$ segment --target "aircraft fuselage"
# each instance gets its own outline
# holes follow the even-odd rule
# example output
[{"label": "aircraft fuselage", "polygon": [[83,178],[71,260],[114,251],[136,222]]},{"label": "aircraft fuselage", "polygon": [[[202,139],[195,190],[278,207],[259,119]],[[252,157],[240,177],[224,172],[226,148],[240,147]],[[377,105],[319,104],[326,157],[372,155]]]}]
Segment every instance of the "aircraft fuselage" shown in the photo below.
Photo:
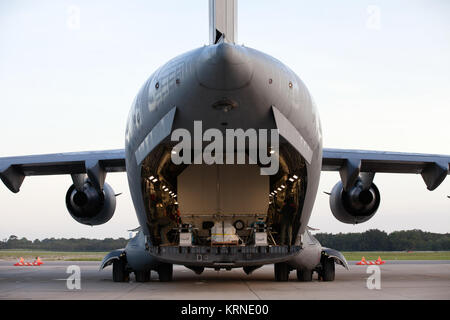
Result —
[{"label": "aircraft fuselage", "polygon": [[[194,135],[194,122],[201,122],[202,130],[217,129],[224,133],[229,129],[277,130],[279,134],[279,168],[277,173],[268,177],[263,188],[267,193],[264,205],[255,215],[260,214],[267,220],[271,217],[270,226],[276,239],[274,244],[303,247],[302,239],[310,218],[319,183],[322,159],[322,138],[319,116],[313,100],[306,87],[297,75],[279,61],[256,50],[227,43],[220,43],[193,50],[170,61],[154,73],[142,87],[134,102],[130,112],[126,132],[126,161],[128,181],[136,212],[147,247],[172,246],[170,240],[162,239],[159,235],[162,223],[157,211],[179,210],[176,219],[189,221],[192,226],[201,215],[200,222],[220,220],[221,216],[233,223],[239,215],[223,203],[218,204],[218,211],[196,216],[188,216],[182,209],[187,207],[177,189],[189,190],[189,183],[181,179],[182,173],[188,169],[187,165],[174,165],[170,158],[175,144],[169,134],[178,129],[186,129]],[[289,196],[294,198],[296,211],[291,225],[292,235],[288,241],[280,238],[280,212]],[[238,182],[234,188],[228,188],[228,199],[243,196]],[[248,230],[253,221],[248,215],[242,215],[242,219]],[[226,192],[219,189],[210,194],[209,189],[207,197],[219,197]],[[233,264],[233,268],[246,264],[242,262]],[[200,262],[197,264],[211,266],[211,264]],[[199,224],[193,228],[203,229]],[[179,261],[180,265],[188,262]]]}]

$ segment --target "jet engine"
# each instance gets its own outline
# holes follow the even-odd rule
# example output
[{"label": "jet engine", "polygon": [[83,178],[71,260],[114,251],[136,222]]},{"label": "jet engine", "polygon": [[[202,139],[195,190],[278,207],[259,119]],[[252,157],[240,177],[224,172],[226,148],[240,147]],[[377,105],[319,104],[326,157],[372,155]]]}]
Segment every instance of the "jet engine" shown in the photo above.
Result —
[{"label": "jet engine", "polygon": [[371,219],[378,210],[381,200],[379,191],[375,184],[371,183],[369,186],[365,186],[361,179],[358,179],[355,185],[345,192],[342,182],[338,182],[332,190],[330,198],[330,204],[331,210],[336,219],[347,224],[357,224],[365,222]]},{"label": "jet engine", "polygon": [[91,226],[97,225],[101,225],[109,221],[112,217],[116,208],[116,198],[113,190],[106,182],[103,187],[103,191],[98,191],[89,180],[86,180],[82,188],[77,189],[75,185],[72,185],[69,189],[66,195],[66,206],[71,216],[79,223]]}]

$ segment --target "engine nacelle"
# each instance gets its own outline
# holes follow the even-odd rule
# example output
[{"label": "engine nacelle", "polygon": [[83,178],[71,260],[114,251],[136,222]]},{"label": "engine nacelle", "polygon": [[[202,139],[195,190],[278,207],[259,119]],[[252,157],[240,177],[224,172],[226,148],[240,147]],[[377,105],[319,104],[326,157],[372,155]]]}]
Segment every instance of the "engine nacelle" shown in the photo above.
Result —
[{"label": "engine nacelle", "polygon": [[103,192],[98,192],[91,184],[88,179],[84,185],[82,191],[78,191],[74,184],[70,187],[66,195],[66,206],[71,216],[79,223],[91,226],[104,224],[110,220],[114,214],[116,207],[116,198],[113,190],[109,185],[105,183],[103,188]]},{"label": "engine nacelle", "polygon": [[351,224],[357,224],[365,222],[369,220],[374,216],[378,209],[381,201],[380,193],[375,184],[371,184],[370,188],[364,188],[363,183],[359,179],[349,191],[344,190],[342,182],[338,182],[332,190],[330,198],[330,204],[331,210],[336,219],[344,223]]}]

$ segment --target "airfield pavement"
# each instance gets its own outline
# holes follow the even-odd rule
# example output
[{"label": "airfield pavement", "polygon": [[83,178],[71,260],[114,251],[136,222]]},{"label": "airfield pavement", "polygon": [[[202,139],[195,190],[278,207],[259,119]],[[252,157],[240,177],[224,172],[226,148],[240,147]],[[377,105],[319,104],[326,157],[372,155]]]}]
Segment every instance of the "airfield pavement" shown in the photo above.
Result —
[{"label": "airfield pavement", "polygon": [[[152,272],[151,283],[137,283],[132,274],[129,283],[116,283],[112,281],[111,266],[99,272],[99,262],[44,262],[44,265],[37,267],[15,267],[11,261],[0,261],[0,299],[21,299],[58,300],[87,299],[114,300],[118,299],[175,300],[327,300],[407,300],[411,299],[430,300],[450,300],[450,261],[389,261],[381,267],[381,289],[368,290],[367,280],[372,274],[367,273],[367,266],[357,266],[354,262],[350,262],[350,272],[340,266],[336,266],[336,280],[332,282],[319,282],[315,273],[313,282],[297,282],[295,271],[291,273],[289,282],[274,282],[273,266],[265,266],[248,276],[240,269],[219,272],[207,269],[200,277],[182,266],[174,266],[174,281],[169,283],[159,283],[156,273]],[[81,289],[69,290],[67,286],[67,268],[73,265],[80,266],[81,276]]]}]

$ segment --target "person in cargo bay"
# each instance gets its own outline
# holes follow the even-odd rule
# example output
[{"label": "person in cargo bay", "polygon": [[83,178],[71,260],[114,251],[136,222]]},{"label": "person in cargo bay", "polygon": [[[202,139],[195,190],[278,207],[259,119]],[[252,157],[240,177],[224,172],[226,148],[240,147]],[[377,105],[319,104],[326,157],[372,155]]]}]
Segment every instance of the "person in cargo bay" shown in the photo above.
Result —
[{"label": "person in cargo bay", "polygon": [[285,245],[290,245],[292,240],[292,229],[293,221],[297,208],[294,200],[290,195],[286,200],[284,205],[281,211],[281,219],[280,223],[281,227],[280,234],[281,232],[281,243]]}]

